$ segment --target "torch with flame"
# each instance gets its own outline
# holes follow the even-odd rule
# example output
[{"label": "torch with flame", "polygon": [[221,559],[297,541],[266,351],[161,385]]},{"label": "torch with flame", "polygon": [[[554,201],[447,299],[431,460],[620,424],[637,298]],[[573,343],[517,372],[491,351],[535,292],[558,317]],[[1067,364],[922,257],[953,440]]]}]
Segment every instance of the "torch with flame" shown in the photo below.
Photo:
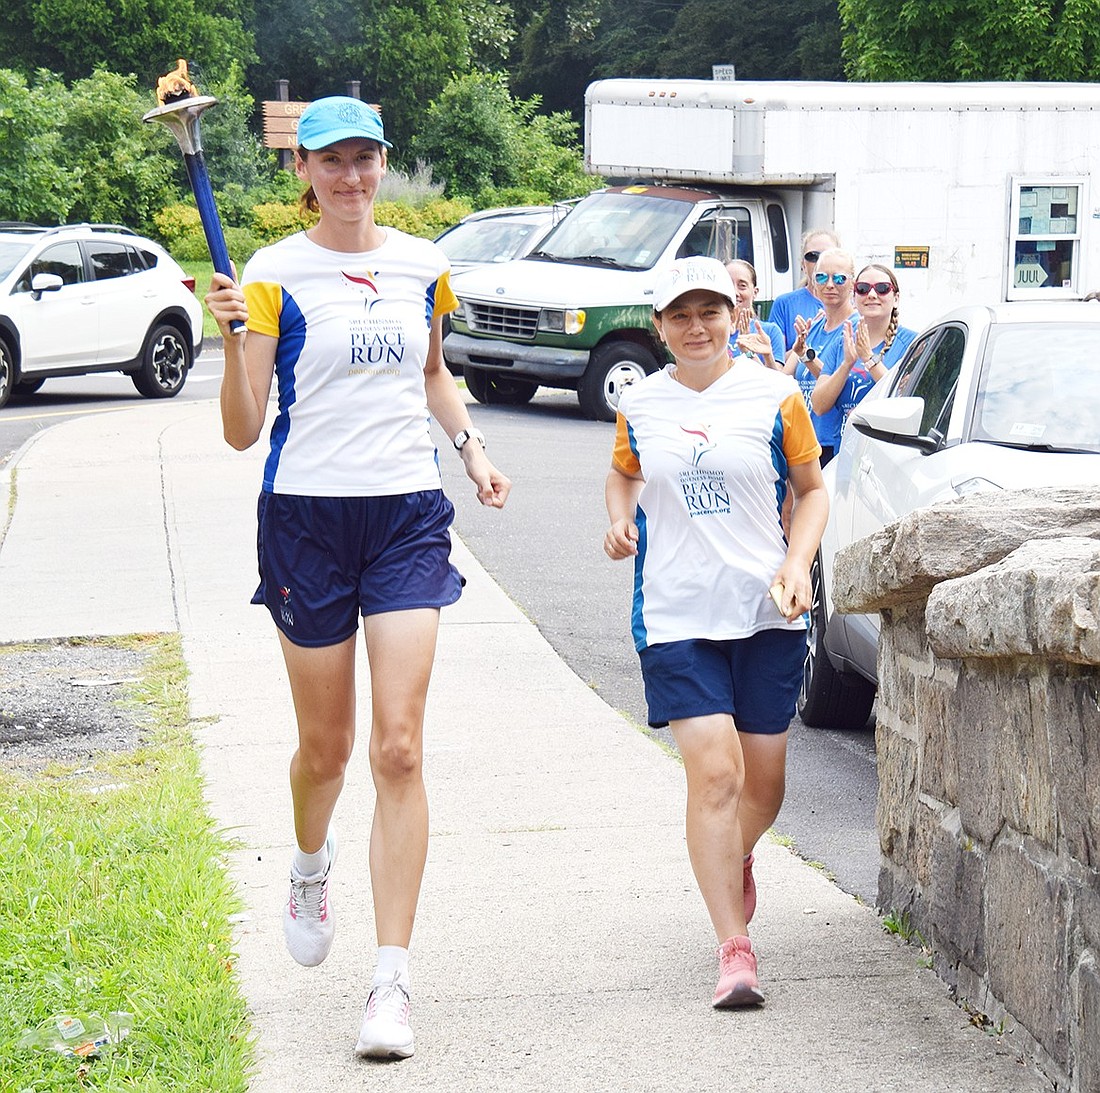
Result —
[{"label": "torch with flame", "polygon": [[[187,62],[181,58],[174,71],[158,79],[156,95],[159,106],[144,115],[144,122],[160,121],[170,130],[180,146],[191,187],[194,194],[214,268],[219,273],[232,277],[232,268],[203,153],[199,120],[202,113],[218,101],[214,96],[201,96],[189,77]],[[244,324],[237,319],[231,323],[231,331],[237,335],[245,330]]]}]

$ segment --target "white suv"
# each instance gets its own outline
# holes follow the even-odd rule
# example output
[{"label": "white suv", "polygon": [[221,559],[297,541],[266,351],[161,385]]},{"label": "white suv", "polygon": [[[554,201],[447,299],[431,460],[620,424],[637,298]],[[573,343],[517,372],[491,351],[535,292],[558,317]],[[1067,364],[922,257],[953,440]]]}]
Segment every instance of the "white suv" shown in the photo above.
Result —
[{"label": "white suv", "polygon": [[33,393],[50,377],[112,371],[129,374],[141,395],[154,399],[177,395],[202,344],[202,308],[194,293],[195,283],[161,246],[120,226],[86,224],[47,228],[30,225],[0,223],[0,408],[14,392]]}]

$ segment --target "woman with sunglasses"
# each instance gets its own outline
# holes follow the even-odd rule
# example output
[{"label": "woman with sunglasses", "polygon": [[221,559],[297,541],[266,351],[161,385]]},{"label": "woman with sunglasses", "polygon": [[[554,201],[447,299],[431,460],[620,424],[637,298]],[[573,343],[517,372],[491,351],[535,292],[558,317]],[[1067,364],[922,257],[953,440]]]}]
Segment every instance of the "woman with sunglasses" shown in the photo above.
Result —
[{"label": "woman with sunglasses", "polygon": [[852,287],[854,280],[854,260],[851,254],[838,248],[831,248],[822,252],[815,267],[813,279],[823,310],[814,320],[800,317],[795,320],[796,338],[787,355],[784,371],[794,375],[804,396],[822,450],[821,465],[825,465],[833,456],[832,438],[839,432],[839,411],[832,409],[822,416],[813,411],[812,396],[823,361],[842,340],[848,322],[860,318],[852,306]]},{"label": "woman with sunglasses", "polygon": [[733,357],[744,355],[757,358],[769,368],[782,368],[786,350],[784,337],[781,330],[774,322],[760,320],[755,313],[755,300],[758,294],[757,274],[752,264],[745,260],[738,259],[728,262],[725,267],[733,283],[736,308],[734,318],[734,329],[730,339],[730,350]]},{"label": "woman with sunglasses", "polygon": [[903,355],[916,336],[916,331],[899,325],[899,288],[893,273],[883,265],[871,264],[861,270],[854,283],[855,303],[859,318],[858,324],[844,324],[842,340],[834,344],[822,359],[820,372],[812,396],[812,410],[834,424],[833,436],[822,439],[822,444],[830,443],[835,451],[839,448],[842,433],[849,415],[870,389]]},{"label": "woman with sunglasses", "polygon": [[796,339],[795,322],[796,317],[815,318],[821,309],[821,302],[816,292],[813,277],[818,259],[823,251],[840,246],[840,241],[835,233],[827,229],[811,229],[803,234],[800,247],[801,261],[801,278],[797,289],[780,295],[774,300],[768,319],[777,324],[783,332],[786,349],[790,349]]}]

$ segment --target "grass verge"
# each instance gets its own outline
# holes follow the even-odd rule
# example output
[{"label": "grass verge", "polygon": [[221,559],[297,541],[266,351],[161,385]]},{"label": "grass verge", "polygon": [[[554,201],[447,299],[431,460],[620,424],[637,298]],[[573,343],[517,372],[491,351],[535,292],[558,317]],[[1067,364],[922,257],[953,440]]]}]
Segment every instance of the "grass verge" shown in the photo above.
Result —
[{"label": "grass verge", "polygon": [[[245,1091],[253,1054],[246,1009],[235,971],[230,916],[241,909],[226,874],[226,844],[205,811],[197,753],[189,730],[186,673],[177,635],[133,639],[147,644],[145,678],[130,688],[128,703],[140,708],[147,743],[132,752],[102,755],[79,771],[56,766],[32,778],[19,771],[0,770],[0,852],[6,868],[0,891],[0,1007],[5,1014],[5,1033],[0,1035],[0,1087],[20,1093],[69,1090]],[[114,1010],[133,1013],[132,1033],[97,1059],[86,1061],[18,1046],[20,1033],[62,1014],[106,1014]]]},{"label": "grass verge", "polygon": [[[214,272],[212,263],[208,261],[179,261],[180,265],[188,275],[194,277],[196,282],[195,295],[201,304],[207,292]],[[203,330],[204,338],[218,338],[220,334],[216,323],[203,303]]]}]

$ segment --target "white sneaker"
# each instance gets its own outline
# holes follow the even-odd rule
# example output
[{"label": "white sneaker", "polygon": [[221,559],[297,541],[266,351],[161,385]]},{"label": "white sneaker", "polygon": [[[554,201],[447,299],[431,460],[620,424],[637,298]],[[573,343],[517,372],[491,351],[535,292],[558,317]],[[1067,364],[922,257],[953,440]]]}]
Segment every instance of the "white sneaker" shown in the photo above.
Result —
[{"label": "white sneaker", "polygon": [[292,865],[289,893],[283,916],[284,935],[288,951],[295,961],[310,968],[323,962],[331,950],[334,936],[334,918],[329,896],[329,879],[336,857],[337,845],[334,833],[330,831],[327,841],[329,856],[328,868],[321,875],[301,878]]},{"label": "white sneaker", "polygon": [[396,973],[391,981],[374,986],[368,998],[355,1053],[361,1057],[405,1059],[414,1054],[414,1035],[410,1025],[411,1005],[409,994]]}]

